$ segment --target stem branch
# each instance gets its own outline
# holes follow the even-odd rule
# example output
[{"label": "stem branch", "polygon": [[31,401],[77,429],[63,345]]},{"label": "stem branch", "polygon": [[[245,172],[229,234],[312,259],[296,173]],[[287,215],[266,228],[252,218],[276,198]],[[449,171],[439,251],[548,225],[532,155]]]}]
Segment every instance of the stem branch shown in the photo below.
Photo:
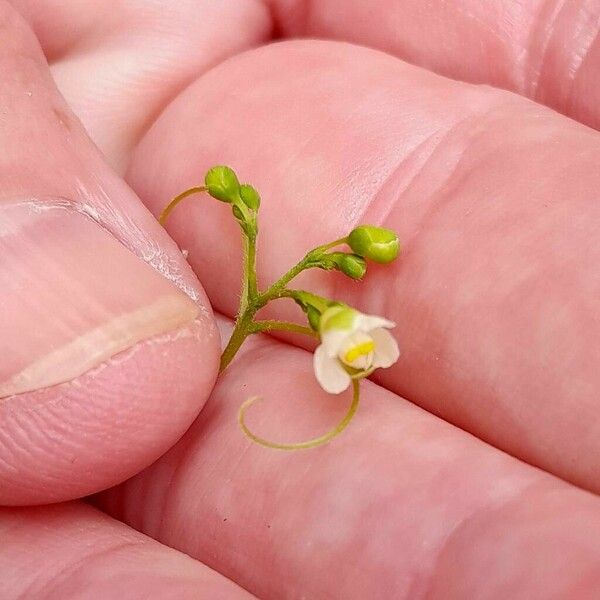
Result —
[{"label": "stem branch", "polygon": [[251,333],[267,332],[275,330],[285,331],[307,335],[313,337],[318,337],[317,333],[309,327],[304,326],[294,323],[275,320],[263,320],[259,321],[254,321],[251,327]]},{"label": "stem branch", "polygon": [[278,295],[295,277],[305,270],[314,266],[314,262],[320,258],[327,250],[347,242],[347,236],[324,245],[319,246],[308,252],[302,260],[283,275],[265,292],[258,298],[263,302],[263,306],[270,300],[276,297],[283,297]]}]

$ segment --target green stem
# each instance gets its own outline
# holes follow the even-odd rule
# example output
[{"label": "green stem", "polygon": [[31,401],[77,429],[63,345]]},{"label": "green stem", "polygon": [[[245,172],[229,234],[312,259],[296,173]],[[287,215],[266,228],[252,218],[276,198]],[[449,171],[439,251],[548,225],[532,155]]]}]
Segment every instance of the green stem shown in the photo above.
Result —
[{"label": "green stem", "polygon": [[246,311],[248,309],[249,301],[249,239],[245,234],[243,237],[243,250],[242,273],[241,290],[240,301],[237,319],[238,321]]},{"label": "green stem", "polygon": [[346,236],[342,238],[340,238],[331,242],[318,247],[313,250],[312,252],[323,252],[327,250],[348,242],[348,237]]},{"label": "green stem", "polygon": [[244,246],[243,253],[243,263],[242,284],[240,304],[238,318],[246,312],[249,308],[253,308],[256,299],[258,295],[257,285],[256,264],[256,239],[257,235],[256,226],[256,220],[250,222],[250,231],[242,227],[242,233]]},{"label": "green stem", "polygon": [[246,263],[248,286],[248,293],[249,301],[253,303],[258,295],[256,265],[256,233],[253,233],[247,237],[248,241],[246,259]]},{"label": "green stem", "polygon": [[275,320],[262,320],[260,321],[254,321],[251,326],[251,333],[267,332],[275,330],[292,332],[306,335],[314,337],[318,337],[318,334],[313,330],[311,328],[294,323]]},{"label": "green stem", "polygon": [[223,372],[231,362],[242,345],[248,336],[252,333],[250,327],[254,314],[252,311],[247,311],[238,317],[228,343],[221,356],[219,373]]},{"label": "green stem", "polygon": [[220,363],[220,373],[226,369],[246,339],[252,332],[252,325],[254,317],[259,307],[257,303],[258,292],[257,287],[256,262],[256,248],[257,226],[255,217],[252,221],[248,220],[252,228],[248,231],[243,229],[242,233],[244,241],[244,253],[242,283],[242,291],[239,311],[232,334],[221,356]]},{"label": "green stem", "polygon": [[160,224],[164,226],[166,220],[175,207],[184,199],[194,194],[206,192],[207,188],[203,186],[196,186],[184,191],[173,198],[162,211],[158,219]]},{"label": "green stem", "polygon": [[238,414],[238,421],[241,428],[244,433],[249,439],[258,444],[272,449],[287,450],[296,450],[313,448],[325,444],[344,431],[349,424],[356,412],[359,404],[360,393],[359,392],[359,380],[353,380],[353,396],[351,405],[342,420],[333,428],[328,432],[323,435],[304,442],[286,444],[269,441],[254,434],[247,426],[245,422],[245,415],[248,409],[258,398],[254,397],[247,400],[242,404]]}]

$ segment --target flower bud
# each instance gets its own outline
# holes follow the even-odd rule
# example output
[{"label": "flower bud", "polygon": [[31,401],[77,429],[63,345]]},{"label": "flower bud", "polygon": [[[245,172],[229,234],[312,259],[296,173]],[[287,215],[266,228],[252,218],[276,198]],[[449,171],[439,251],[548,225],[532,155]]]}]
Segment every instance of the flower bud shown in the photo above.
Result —
[{"label": "flower bud", "polygon": [[240,191],[240,185],[237,177],[234,171],[230,168],[226,166],[217,166],[212,168],[206,173],[205,180],[205,184],[209,194],[216,199],[229,203],[233,202],[238,198]]},{"label": "flower bud", "polygon": [[365,275],[367,268],[366,261],[360,256],[353,254],[347,254],[341,253],[341,255],[337,262],[339,270],[352,279],[359,280]]},{"label": "flower bud", "polygon": [[392,261],[397,257],[400,248],[398,236],[394,231],[382,227],[362,225],[355,228],[348,236],[348,244],[354,253],[378,263],[386,264]]},{"label": "flower bud", "polygon": [[239,193],[242,200],[246,206],[255,211],[259,209],[260,203],[260,196],[256,190],[251,185],[247,184],[241,184]]}]

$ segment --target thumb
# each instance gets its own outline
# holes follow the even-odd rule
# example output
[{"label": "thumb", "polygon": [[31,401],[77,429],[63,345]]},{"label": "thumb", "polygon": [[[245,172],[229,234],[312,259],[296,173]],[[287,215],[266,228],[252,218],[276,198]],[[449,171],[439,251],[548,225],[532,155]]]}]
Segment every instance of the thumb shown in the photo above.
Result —
[{"label": "thumb", "polygon": [[0,349],[0,504],[29,504],[63,500],[91,493],[119,482],[155,460],[187,429],[208,395],[216,373],[219,341],[206,298],[177,248],[122,181],[110,171],[54,87],[37,41],[13,10],[0,0],[0,58],[4,79],[0,91],[0,148]]}]

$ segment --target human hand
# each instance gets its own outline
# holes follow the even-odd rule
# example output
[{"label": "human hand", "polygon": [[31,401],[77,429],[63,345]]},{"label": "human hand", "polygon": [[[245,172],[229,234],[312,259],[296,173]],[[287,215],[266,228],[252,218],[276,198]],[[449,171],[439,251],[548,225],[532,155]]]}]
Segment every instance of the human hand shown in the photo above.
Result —
[{"label": "human hand", "polygon": [[[345,409],[344,399],[323,394],[312,379],[309,353],[288,343],[262,338],[230,367],[187,435],[150,468],[97,498],[97,504],[117,519],[147,534],[147,538],[81,504],[2,510],[0,563],[9,597],[113,597],[235,597],[244,593],[202,565],[208,565],[261,597],[474,597],[597,597],[600,505],[596,497],[547,473],[595,492],[599,490],[596,406],[599,387],[598,261],[598,134],[544,108],[503,92],[452,82],[368,49],[332,43],[301,41],[263,48],[236,58],[202,75],[207,66],[269,38],[269,15],[259,3],[183,4],[175,12],[182,22],[169,22],[164,9],[109,13],[106,24],[90,13],[60,14],[54,4],[36,13],[16,2],[31,17],[64,94],[104,152],[156,215],[171,195],[197,182],[208,165],[229,162],[263,195],[260,277],[269,282],[312,245],[332,238],[361,221],[384,222],[399,231],[405,252],[393,269],[373,270],[363,286],[307,275],[315,287],[397,321],[403,358],[364,390],[361,410],[350,428],[329,447],[287,455],[249,445],[237,429],[234,415],[241,401],[256,392],[266,398],[254,413],[256,427],[271,437],[301,438],[327,426]],[[161,455],[190,423],[208,395],[215,374],[217,349],[209,317],[154,352],[148,344],[73,384],[2,401],[2,503],[48,502],[89,493],[123,479]],[[42,68],[19,58],[33,47],[20,26],[10,22],[6,72],[20,74],[3,85],[3,105],[12,117],[3,127],[3,197],[62,197],[102,207],[117,236],[142,256],[147,248],[160,248],[205,306],[204,297],[174,247],[98,157],[61,104],[62,118],[49,110],[58,102]],[[571,71],[545,73],[534,87],[533,72],[519,71],[520,37],[491,35],[468,16],[479,4],[458,11],[448,30],[473,32],[463,45],[437,36],[405,56],[457,76],[473,75],[477,48],[495,60],[472,77],[507,86],[521,77],[546,100],[561,97]],[[223,317],[233,317],[239,264],[235,230],[224,207],[202,201],[181,206],[168,227]],[[304,19],[311,32],[350,38],[395,50],[418,47],[423,36],[409,26],[386,29],[394,14],[411,23],[411,8],[369,4],[385,26],[369,32],[367,18],[356,19],[363,3],[346,4],[342,18],[334,19],[335,3],[323,3]],[[562,108],[594,126],[598,63],[592,48],[575,84],[581,89]],[[559,51],[568,15],[558,18],[547,52],[548,68],[575,62],[581,48]],[[70,52],[63,25],[78,16],[90,24]],[[276,9],[283,30],[301,30],[302,14]],[[124,75],[117,69],[142,57],[144,68]],[[390,48],[387,31],[398,31],[403,44]],[[35,104],[23,109],[22,95],[33,89]],[[123,215],[137,227],[115,230]],[[149,291],[170,294],[154,279]],[[488,25],[505,22],[488,11]],[[193,556],[198,562],[167,549],[165,544]],[[64,237],[78,240],[74,223]],[[198,81],[180,95],[179,90],[198,75]],[[531,31],[544,30],[532,16]]]}]

